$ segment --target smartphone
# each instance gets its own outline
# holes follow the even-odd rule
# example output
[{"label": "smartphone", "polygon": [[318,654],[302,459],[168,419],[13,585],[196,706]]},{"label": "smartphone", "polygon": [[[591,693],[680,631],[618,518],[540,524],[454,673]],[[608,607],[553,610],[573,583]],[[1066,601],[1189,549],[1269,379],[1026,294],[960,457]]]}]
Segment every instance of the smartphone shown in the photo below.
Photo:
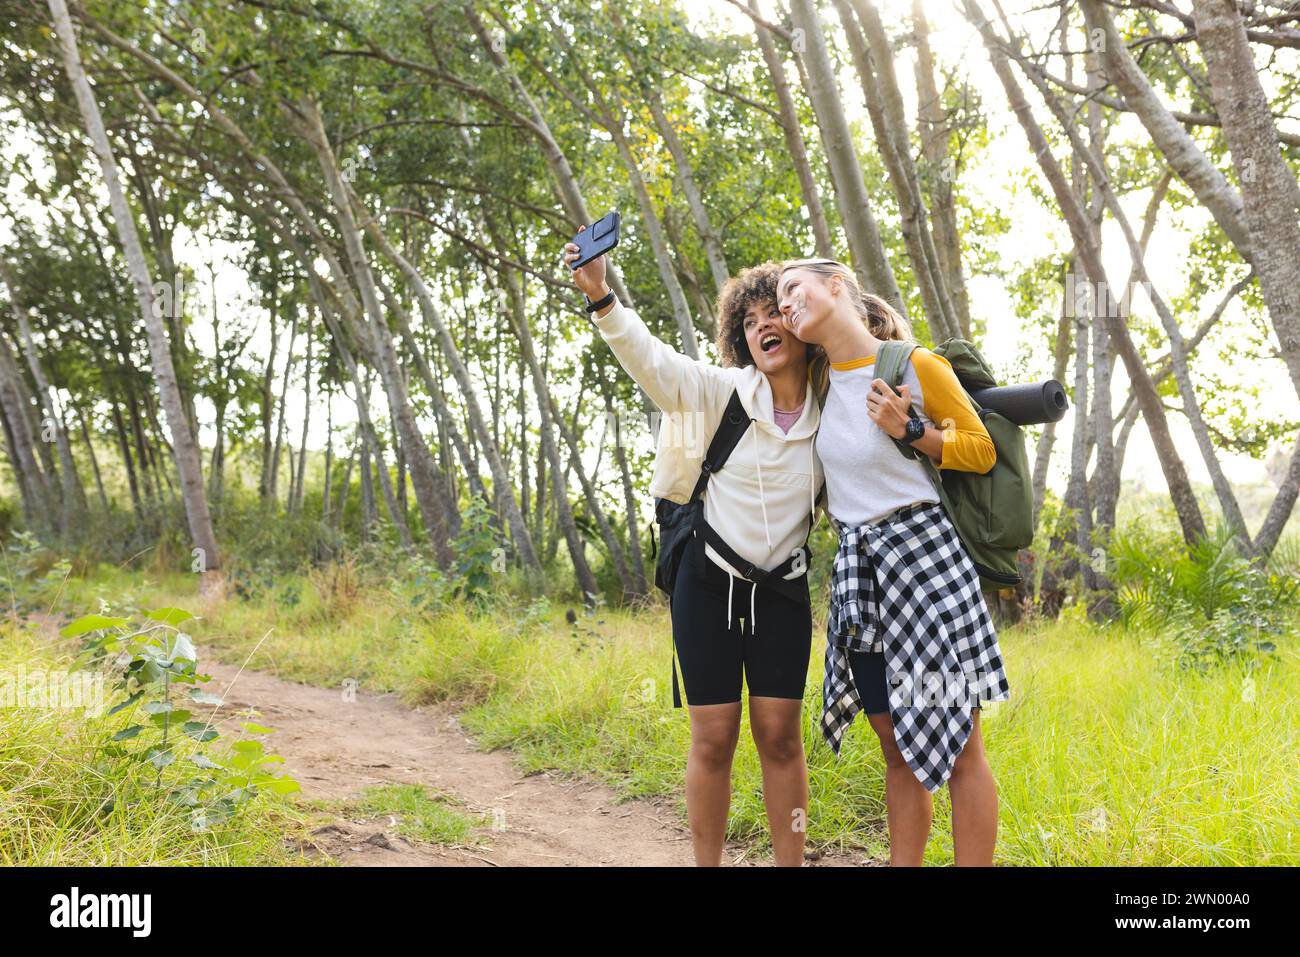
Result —
[{"label": "smartphone", "polygon": [[588,228],[575,235],[572,242],[578,246],[580,251],[578,258],[569,265],[575,270],[616,247],[619,243],[621,218],[619,212],[615,210],[598,220]]}]

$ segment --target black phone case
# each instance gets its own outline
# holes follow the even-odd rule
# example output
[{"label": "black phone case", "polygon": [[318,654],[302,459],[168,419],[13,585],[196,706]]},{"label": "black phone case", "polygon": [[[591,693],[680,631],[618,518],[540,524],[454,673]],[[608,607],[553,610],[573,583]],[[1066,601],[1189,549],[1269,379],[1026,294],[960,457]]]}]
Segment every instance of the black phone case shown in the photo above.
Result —
[{"label": "black phone case", "polygon": [[577,234],[573,240],[580,250],[579,258],[570,264],[573,271],[619,245],[621,218],[618,211],[614,211],[592,224],[590,228]]}]

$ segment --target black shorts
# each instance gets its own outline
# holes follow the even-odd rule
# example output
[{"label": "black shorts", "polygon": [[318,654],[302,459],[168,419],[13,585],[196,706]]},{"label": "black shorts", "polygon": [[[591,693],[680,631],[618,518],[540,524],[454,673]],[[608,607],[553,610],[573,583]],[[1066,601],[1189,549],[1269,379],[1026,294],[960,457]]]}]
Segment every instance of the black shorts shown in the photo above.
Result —
[{"label": "black shorts", "polygon": [[[889,712],[889,706],[884,652],[866,652],[849,650],[846,652],[857,692],[862,704],[862,713],[869,715],[880,714]],[[972,706],[976,711],[980,708],[978,701],[973,701]]]},{"label": "black shorts", "polygon": [[704,705],[740,702],[743,682],[750,696],[803,699],[811,649],[812,624],[810,606],[759,585],[753,593],[754,621],[750,622],[752,582],[737,577],[733,583],[730,609],[728,603],[729,574],[705,556],[704,581],[697,574],[697,550],[694,540],[687,545],[678,571],[671,606],[673,635],[688,705]]}]

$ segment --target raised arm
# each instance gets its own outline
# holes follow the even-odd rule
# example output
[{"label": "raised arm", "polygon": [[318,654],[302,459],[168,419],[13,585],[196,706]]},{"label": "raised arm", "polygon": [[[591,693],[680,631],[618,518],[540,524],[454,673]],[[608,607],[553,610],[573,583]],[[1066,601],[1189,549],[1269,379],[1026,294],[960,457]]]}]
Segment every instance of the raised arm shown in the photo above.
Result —
[{"label": "raised arm", "polygon": [[[711,394],[721,389],[730,390],[730,383],[723,369],[687,357],[653,335],[645,324],[633,310],[612,298],[610,303],[592,314],[594,323],[622,366],[663,413],[700,412],[717,403]],[[593,304],[610,295],[611,291],[606,281],[606,258],[603,254],[573,272],[575,284]],[[569,242],[565,248],[564,260],[567,264],[577,258],[579,247]]]}]

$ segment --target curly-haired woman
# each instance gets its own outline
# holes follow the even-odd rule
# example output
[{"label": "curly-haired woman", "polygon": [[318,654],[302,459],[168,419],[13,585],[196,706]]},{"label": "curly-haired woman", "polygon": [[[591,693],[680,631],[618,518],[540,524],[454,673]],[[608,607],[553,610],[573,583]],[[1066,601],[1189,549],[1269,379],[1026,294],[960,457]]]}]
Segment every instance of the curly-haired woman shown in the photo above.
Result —
[{"label": "curly-haired woman", "polygon": [[[747,687],[751,730],[762,765],[764,794],[776,864],[802,865],[808,791],[801,727],[801,710],[811,646],[807,540],[822,475],[812,446],[821,414],[808,380],[809,358],[819,352],[785,330],[775,304],[779,264],[767,262],[728,280],[718,300],[720,366],[693,360],[656,338],[633,311],[617,301],[606,282],[604,255],[574,271],[575,284],[586,294],[595,324],[624,368],[665,415],[651,490],[655,497],[682,504],[695,493],[707,447],[735,396],[749,422],[725,465],[704,480],[702,524],[684,550],[670,601],[673,637],[685,687],[692,734],[686,772],[686,800],[696,862],[711,867],[721,863],[730,799],[732,762],[740,731],[742,686]],[[577,259],[578,246],[566,245],[565,262]]]}]

